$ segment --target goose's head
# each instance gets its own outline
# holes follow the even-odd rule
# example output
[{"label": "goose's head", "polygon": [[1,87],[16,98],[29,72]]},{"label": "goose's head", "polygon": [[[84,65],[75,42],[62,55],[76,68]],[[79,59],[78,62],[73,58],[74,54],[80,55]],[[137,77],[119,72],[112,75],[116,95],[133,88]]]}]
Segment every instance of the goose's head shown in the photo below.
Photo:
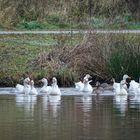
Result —
[{"label": "goose's head", "polygon": [[57,81],[56,77],[53,77],[52,79],[52,83],[56,83],[57,85]]},{"label": "goose's head", "polygon": [[115,78],[112,78],[111,80],[111,84],[112,82],[114,85],[115,81]]},{"label": "goose's head", "polygon": [[132,78],[130,77],[126,74],[124,75],[123,76],[123,80],[130,79]]},{"label": "goose's head", "polygon": [[87,84],[89,80],[87,79],[89,78],[84,78],[83,83],[86,84]]},{"label": "goose's head", "polygon": [[30,84],[30,78],[28,77],[24,79],[24,84]]},{"label": "goose's head", "polygon": [[124,85],[126,84],[126,81],[125,80],[121,80],[120,85],[121,89],[123,86]]},{"label": "goose's head", "polygon": [[97,80],[96,85],[97,88],[101,85],[99,81],[98,82]]},{"label": "goose's head", "polygon": [[34,85],[34,80],[31,80],[30,83],[33,88]]},{"label": "goose's head", "polygon": [[89,74],[85,74],[87,75],[83,78],[88,78],[86,79],[92,78]]},{"label": "goose's head", "polygon": [[45,78],[44,78],[40,80],[44,85],[48,85],[48,80]]}]

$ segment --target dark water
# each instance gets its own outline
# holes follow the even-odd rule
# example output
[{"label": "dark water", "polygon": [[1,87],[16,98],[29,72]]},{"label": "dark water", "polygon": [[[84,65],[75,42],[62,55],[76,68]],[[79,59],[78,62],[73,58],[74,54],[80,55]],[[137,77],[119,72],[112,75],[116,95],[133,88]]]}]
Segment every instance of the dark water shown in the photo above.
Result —
[{"label": "dark water", "polygon": [[37,96],[29,96],[12,94],[7,94],[6,90],[1,92],[0,97],[0,140],[140,140],[140,97],[130,96],[132,97],[122,96],[115,96],[112,94],[101,95],[97,96],[93,95],[87,95],[85,96],[77,93],[71,89],[63,89],[62,96],[45,96],[41,95]]}]

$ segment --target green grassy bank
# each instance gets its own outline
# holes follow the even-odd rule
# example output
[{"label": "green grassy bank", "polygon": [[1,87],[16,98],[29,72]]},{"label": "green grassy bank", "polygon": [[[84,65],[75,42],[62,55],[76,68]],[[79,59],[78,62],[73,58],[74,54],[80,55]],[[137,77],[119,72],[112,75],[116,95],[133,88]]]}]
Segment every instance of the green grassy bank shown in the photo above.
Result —
[{"label": "green grassy bank", "polygon": [[0,29],[3,30],[54,30],[85,29],[122,29],[140,29],[140,4],[139,0],[114,0],[116,1],[110,0],[63,0],[59,1],[53,0],[45,0],[37,1],[39,0],[22,1],[12,0],[14,1],[8,0],[1,0],[0,3],[1,7],[0,8]]},{"label": "green grassy bank", "polygon": [[74,81],[76,81],[80,78],[85,74],[88,73],[93,76],[94,82],[100,79],[104,80],[108,80],[112,77],[116,78],[119,82],[123,74],[128,74],[137,80],[140,74],[140,34],[74,34],[61,34],[57,35],[0,35],[0,62],[0,86],[14,86],[18,83],[22,83],[24,78],[27,76],[29,76],[35,80],[35,84],[38,85],[38,80],[44,77],[48,77],[49,80],[51,80],[52,76],[57,76],[60,86],[72,86]]}]

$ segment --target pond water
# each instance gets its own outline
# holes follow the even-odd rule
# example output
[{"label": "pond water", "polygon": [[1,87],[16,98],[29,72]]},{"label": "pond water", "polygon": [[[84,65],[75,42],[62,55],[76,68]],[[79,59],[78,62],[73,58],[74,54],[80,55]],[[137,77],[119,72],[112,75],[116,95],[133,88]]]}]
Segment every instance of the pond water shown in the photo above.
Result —
[{"label": "pond water", "polygon": [[61,89],[63,95],[59,96],[48,96],[44,95],[32,96],[34,95],[27,96],[13,93],[13,88],[1,88],[0,91],[0,140],[139,140],[140,136],[140,97],[130,96],[114,96],[113,93],[107,91],[101,95],[83,95],[79,93],[72,88],[66,88]]}]

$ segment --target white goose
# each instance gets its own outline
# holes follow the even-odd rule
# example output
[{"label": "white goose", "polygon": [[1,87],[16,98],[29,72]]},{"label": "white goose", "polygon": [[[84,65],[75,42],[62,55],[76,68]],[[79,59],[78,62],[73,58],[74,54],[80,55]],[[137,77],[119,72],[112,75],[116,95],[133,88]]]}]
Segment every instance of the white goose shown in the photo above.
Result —
[{"label": "white goose", "polygon": [[[79,91],[83,91],[84,85],[85,84],[81,81],[75,83],[75,88]],[[87,73],[83,79],[84,82],[84,79],[88,79],[92,77],[88,74]],[[90,82],[91,82],[91,81],[90,80]]]},{"label": "white goose", "polygon": [[31,85],[31,89],[29,94],[33,95],[37,95],[38,93],[35,87],[34,86],[34,81],[32,79],[30,83]]},{"label": "white goose", "polygon": [[75,87],[78,91],[82,91],[82,90],[84,86],[84,84],[80,81],[81,82],[77,82],[75,83]]},{"label": "white goose", "polygon": [[127,91],[127,88],[128,90],[127,85],[126,79],[131,79],[131,77],[130,77],[126,74],[124,75],[123,76],[123,84],[124,82],[123,86]]},{"label": "white goose", "polygon": [[113,87],[114,90],[120,87],[120,83],[115,82],[115,79],[113,78],[112,77]]},{"label": "white goose", "polygon": [[46,78],[42,78],[44,79],[41,79],[42,84],[43,82],[43,86],[40,90],[40,93],[45,93],[50,94],[52,88],[50,87],[52,86],[48,86],[48,80]]},{"label": "white goose", "polygon": [[134,80],[131,80],[129,88],[130,93],[131,92],[135,92],[136,90],[137,88],[138,90],[139,84],[139,83]]},{"label": "white goose", "polygon": [[24,82],[24,87],[23,92],[26,96],[27,95],[30,93],[31,89],[30,82],[30,78],[29,77],[25,79]]},{"label": "white goose", "polygon": [[[126,80],[127,78],[131,78],[126,74],[124,75],[123,76],[123,80],[121,82],[123,83],[122,87],[123,85],[123,88],[127,89]],[[120,83],[115,82],[115,80],[116,79],[112,78],[113,86],[114,90],[115,89],[119,88],[118,89],[120,88]]]},{"label": "white goose", "polygon": [[83,82],[84,86],[82,90],[82,91],[87,92],[92,92],[93,90],[92,86],[88,83],[92,82],[87,79],[89,78],[84,78],[84,81]]},{"label": "white goose", "polygon": [[17,84],[16,87],[16,91],[18,91],[20,93],[29,94],[29,93],[31,89],[31,87],[29,83],[30,83],[30,78],[28,77],[24,79],[23,85]]},{"label": "white goose", "polygon": [[50,95],[61,95],[61,92],[57,84],[57,80],[56,77],[53,77],[52,79],[52,83]]},{"label": "white goose", "polygon": [[126,89],[124,87],[125,83],[126,84],[124,80],[123,79],[120,83],[120,87],[117,87],[113,90],[115,90],[115,95],[128,95],[128,93]]},{"label": "white goose", "polygon": [[139,85],[135,90],[135,95],[140,95],[140,77],[139,79]]}]

